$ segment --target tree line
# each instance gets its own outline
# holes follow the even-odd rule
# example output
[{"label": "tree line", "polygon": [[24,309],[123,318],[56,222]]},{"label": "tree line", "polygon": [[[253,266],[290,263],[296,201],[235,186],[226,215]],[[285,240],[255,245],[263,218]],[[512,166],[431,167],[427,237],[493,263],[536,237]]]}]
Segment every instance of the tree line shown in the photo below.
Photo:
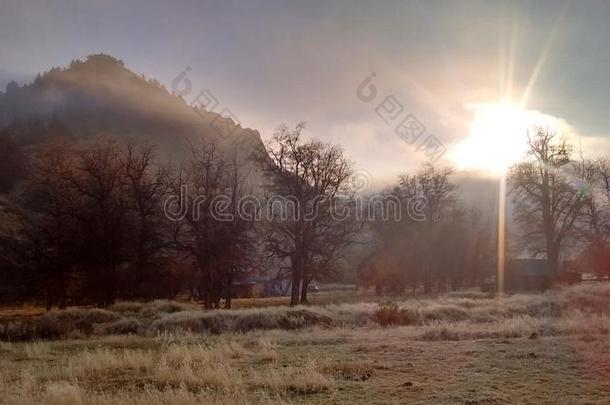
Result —
[{"label": "tree line", "polygon": [[[18,208],[19,229],[11,243],[10,254],[1,252],[10,268],[3,271],[17,273],[17,277],[3,277],[13,281],[12,298],[43,300],[48,307],[81,304],[107,305],[118,299],[150,299],[158,297],[173,297],[185,291],[209,308],[230,307],[235,282],[266,272],[267,276],[287,280],[292,284],[291,304],[306,303],[309,282],[336,276],[337,264],[361,225],[348,219],[336,219],[329,210],[351,204],[354,194],[350,190],[352,167],[340,147],[315,140],[307,141],[302,138],[303,123],[294,128],[280,127],[265,151],[251,157],[265,174],[265,185],[257,185],[250,180],[248,165],[210,142],[191,145],[188,157],[176,168],[158,163],[154,147],[105,139],[86,144],[74,142],[68,134],[54,134],[29,154],[27,174],[11,194],[13,205]],[[175,218],[167,215],[167,199],[180,195],[185,188],[189,192],[179,201],[185,214]],[[259,211],[271,195],[285,197],[262,219]],[[256,200],[258,204],[241,205],[244,196]],[[218,217],[218,203],[222,208],[222,218]],[[297,211],[286,217],[286,209]]]},{"label": "tree line", "polygon": [[[578,153],[568,138],[548,128],[534,127],[527,133],[528,152],[522,161],[513,165],[507,172],[508,193],[513,205],[511,212],[514,220],[508,246],[509,258],[537,258],[545,260],[547,273],[551,282],[557,282],[563,272],[593,273],[600,277],[610,277],[610,162],[608,158],[589,159]],[[360,266],[359,275],[363,285],[375,286],[378,293],[385,292],[402,293],[409,286],[415,289],[423,285],[424,292],[445,291],[463,285],[477,285],[485,278],[495,274],[497,263],[497,238],[496,215],[486,219],[479,210],[464,207],[455,191],[456,187],[451,180],[452,170],[425,166],[417,174],[401,176],[396,184],[385,193],[387,197],[403,199],[418,195],[425,196],[430,214],[421,222],[407,216],[396,222],[377,220],[371,224],[373,249]]]},{"label": "tree line", "polygon": [[[357,268],[358,283],[382,293],[399,293],[420,288],[427,293],[480,284],[496,267],[496,218],[462,202],[450,168],[424,164],[417,173],[400,175],[396,183],[374,196],[364,196],[355,184],[355,169],[338,145],[303,138],[304,123],[292,128],[281,125],[263,150],[250,157],[263,174],[262,184],[251,177],[252,165],[210,143],[192,144],[187,157],[177,167],[160,164],[153,146],[106,139],[77,144],[60,124],[40,145],[28,151],[16,147],[12,139],[2,139],[10,147],[2,151],[19,161],[20,178],[7,198],[15,209],[14,231],[10,238],[1,232],[2,301],[30,300],[43,301],[47,307],[83,304],[107,305],[118,299],[149,299],[187,294],[209,308],[230,308],[236,283],[262,275],[287,284],[291,304],[307,303],[309,287],[314,280],[343,280],[350,267]],[[538,128],[530,135],[528,158],[512,167],[508,174],[509,190],[514,200],[515,219],[520,226],[515,245],[533,257],[544,257],[552,274],[559,275],[562,259],[576,257],[596,273],[608,275],[610,260],[610,165],[607,160],[573,159],[573,147],[557,134]],[[180,216],[168,215],[168,201],[178,198]],[[337,215],[362,211],[367,215]]]},{"label": "tree line", "polygon": [[466,207],[457,194],[457,187],[452,181],[453,169],[435,167],[427,163],[417,173],[401,175],[396,183],[384,193],[385,197],[400,200],[405,207],[407,201],[419,196],[425,202],[421,216],[401,215],[398,221],[390,221],[386,218],[377,217],[370,225],[372,248],[359,267],[360,282],[365,286],[374,287],[377,294],[386,293],[403,294],[408,287],[414,291],[422,286],[425,293],[445,291],[463,286],[476,286],[488,275],[495,265],[495,224],[492,218],[486,217],[477,207]]}]

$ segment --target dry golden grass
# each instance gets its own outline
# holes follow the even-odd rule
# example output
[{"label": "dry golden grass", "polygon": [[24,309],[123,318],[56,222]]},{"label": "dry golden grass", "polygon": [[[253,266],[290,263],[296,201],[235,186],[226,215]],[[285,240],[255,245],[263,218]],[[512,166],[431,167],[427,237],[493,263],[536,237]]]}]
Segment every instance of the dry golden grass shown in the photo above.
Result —
[{"label": "dry golden grass", "polygon": [[[356,403],[471,404],[610,403],[610,285],[593,285],[563,289],[535,295],[517,294],[500,302],[473,294],[452,294],[434,299],[408,300],[396,303],[397,312],[404,311],[404,324],[382,327],[374,321],[379,306],[374,303],[333,304],[322,307],[289,309],[284,307],[203,313],[192,308],[165,302],[135,305],[122,303],[111,311],[72,309],[63,313],[54,312],[48,319],[66,322],[88,320],[94,324],[94,334],[99,326],[133,317],[141,323],[154,312],[154,319],[174,322],[176,327],[152,331],[152,319],[145,333],[122,336],[80,336],[75,340],[0,342],[0,404],[181,404]],[[232,326],[218,335],[178,327],[209,318]],[[296,324],[285,323],[287,311],[304,311],[332,319],[332,323],[306,323],[304,314],[296,313]]]},{"label": "dry golden grass", "polygon": [[[0,363],[5,368],[9,364],[12,372],[0,374],[0,403],[98,404],[123,403],[144,403],[144,397],[152,403],[223,403],[282,402],[280,395],[290,393],[310,394],[329,390],[333,385],[333,381],[319,373],[312,361],[305,362],[303,366],[292,366],[279,369],[263,365],[272,354],[276,359],[275,345],[269,338],[260,338],[249,342],[250,349],[245,348],[240,342],[231,339],[216,341],[212,344],[204,342],[194,342],[192,338],[164,338],[147,341],[151,348],[113,348],[117,344],[131,344],[115,339],[100,346],[99,342],[91,344],[94,348],[83,347],[75,342],[63,344],[48,342],[3,345],[2,350],[12,354],[12,359],[3,359]],[[249,367],[240,369],[239,363],[245,359],[258,365],[256,369]],[[133,385],[139,386],[139,390],[133,391]],[[18,361],[26,358],[27,364]],[[71,349],[66,353],[66,346]]]},{"label": "dry golden grass", "polygon": [[32,342],[24,344],[24,350],[26,358],[31,359],[44,359],[49,353],[50,347],[48,344],[41,342]]},{"label": "dry golden grass", "polygon": [[[420,341],[421,333],[435,331],[440,325],[381,328],[373,326],[335,329],[312,329],[304,333],[285,331],[259,331],[244,335],[223,335],[203,340],[192,335],[157,338],[106,338],[102,340],[4,344],[0,361],[0,404],[154,404],[349,403],[413,403],[417,404],[492,403],[502,404],[517,403],[576,403],[607,404],[610,396],[610,337],[597,328],[608,324],[603,318],[579,321],[575,316],[557,326],[574,328],[572,335],[544,337],[481,338],[463,335],[456,341]],[[528,322],[514,327],[523,334],[541,326]],[[276,353],[274,361],[265,361],[263,349]],[[577,332],[588,323],[589,331]],[[456,328],[463,334],[469,328]],[[483,333],[472,329],[473,334]]]},{"label": "dry golden grass", "polygon": [[334,387],[334,381],[320,373],[315,361],[308,359],[304,363],[297,366],[291,366],[279,368],[269,368],[264,371],[253,375],[252,382],[255,386],[264,388],[274,393],[282,393],[291,392],[299,394],[310,394],[317,393],[329,390]]}]

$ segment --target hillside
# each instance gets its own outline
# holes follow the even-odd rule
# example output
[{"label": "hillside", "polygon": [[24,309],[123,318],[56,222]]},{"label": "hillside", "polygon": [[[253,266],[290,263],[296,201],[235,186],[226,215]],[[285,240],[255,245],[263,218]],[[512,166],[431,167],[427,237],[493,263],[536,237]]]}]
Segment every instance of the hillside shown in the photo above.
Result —
[{"label": "hillside", "polygon": [[66,68],[54,68],[38,77],[31,83],[21,86],[14,82],[8,83],[5,94],[0,92],[0,128],[10,126],[17,127],[16,142],[27,145],[38,142],[45,132],[32,130],[32,126],[38,125],[42,122],[61,122],[77,140],[85,140],[100,136],[110,136],[157,144],[160,158],[167,160],[179,160],[184,157],[189,144],[199,139],[216,143],[225,150],[237,148],[238,155],[244,158],[254,150],[263,146],[258,131],[241,127],[230,120],[196,106],[190,106],[181,98],[172,94],[156,80],[146,78],[128,69],[123,62],[109,55],[99,54],[88,56],[85,61],[75,60]]}]

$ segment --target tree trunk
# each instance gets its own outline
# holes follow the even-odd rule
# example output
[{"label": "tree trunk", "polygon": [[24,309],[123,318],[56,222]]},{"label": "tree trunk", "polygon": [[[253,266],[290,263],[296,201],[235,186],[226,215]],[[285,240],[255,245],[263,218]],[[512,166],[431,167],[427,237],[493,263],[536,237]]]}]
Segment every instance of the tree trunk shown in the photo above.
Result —
[{"label": "tree trunk", "polygon": [[59,290],[58,294],[59,302],[59,309],[65,309],[66,307],[66,292],[67,288],[65,278],[62,271],[59,282]]},{"label": "tree trunk", "polygon": [[291,296],[291,300],[290,305],[293,306],[297,305],[299,302],[299,297],[301,278],[300,267],[298,263],[294,263],[292,270],[292,275]]},{"label": "tree trunk", "polygon": [[47,289],[46,309],[48,311],[50,311],[52,309],[53,305],[53,295],[50,286]]},{"label": "tree trunk", "polygon": [[307,299],[308,286],[310,281],[311,280],[304,276],[302,281],[301,290],[301,294],[300,303],[303,304],[307,304],[308,300]]},{"label": "tree trunk", "polygon": [[225,291],[225,309],[231,309],[232,303],[232,289],[233,275],[234,274],[230,273],[227,277],[227,283]]},{"label": "tree trunk", "polygon": [[554,219],[552,213],[552,207],[550,194],[549,175],[546,168],[542,176],[542,198],[543,220],[543,227],[546,245],[547,263],[547,271],[550,276],[552,283],[557,275],[558,260],[559,254],[558,249],[555,248],[555,236]]},{"label": "tree trunk", "polygon": [[[212,309],[213,305],[212,297],[210,291],[210,289],[209,280],[207,284],[206,282],[202,280],[201,283],[200,291],[202,292],[199,294],[203,296],[204,306],[205,309],[208,310]],[[206,278],[210,278],[208,277],[204,277],[204,279]]]},{"label": "tree trunk", "polygon": [[115,265],[111,264],[108,269],[108,275],[106,281],[106,286],[104,300],[104,308],[114,303],[115,298],[116,282],[116,272]]},{"label": "tree trunk", "polygon": [[205,291],[204,294],[204,307],[206,310],[210,310],[213,309],[213,303],[212,298],[209,292],[210,291]]},{"label": "tree trunk", "polygon": [[548,273],[551,279],[551,283],[555,282],[559,274],[559,249],[552,243],[547,253],[547,261]]}]

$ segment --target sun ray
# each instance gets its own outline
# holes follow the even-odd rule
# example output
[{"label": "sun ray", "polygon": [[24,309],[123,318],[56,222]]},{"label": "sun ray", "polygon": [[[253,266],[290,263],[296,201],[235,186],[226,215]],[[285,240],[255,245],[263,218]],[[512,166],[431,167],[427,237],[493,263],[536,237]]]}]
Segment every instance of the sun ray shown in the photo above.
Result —
[{"label": "sun ray", "polygon": [[567,11],[568,7],[568,3],[565,3],[553,25],[551,31],[534,67],[519,104],[521,108],[526,108],[532,91],[545,64],[549,56],[549,54],[552,48]]},{"label": "sun ray", "polygon": [[512,25],[510,49],[508,57],[507,70],[504,95],[504,99],[509,101],[512,99],[513,81],[514,69],[516,61],[515,53],[518,35],[518,24],[515,18]]},{"label": "sun ray", "polygon": [[499,44],[498,51],[499,49],[499,92],[502,100],[511,100],[512,87],[515,62],[515,54],[518,32],[518,19],[513,16],[508,30],[504,24],[501,26]]}]

